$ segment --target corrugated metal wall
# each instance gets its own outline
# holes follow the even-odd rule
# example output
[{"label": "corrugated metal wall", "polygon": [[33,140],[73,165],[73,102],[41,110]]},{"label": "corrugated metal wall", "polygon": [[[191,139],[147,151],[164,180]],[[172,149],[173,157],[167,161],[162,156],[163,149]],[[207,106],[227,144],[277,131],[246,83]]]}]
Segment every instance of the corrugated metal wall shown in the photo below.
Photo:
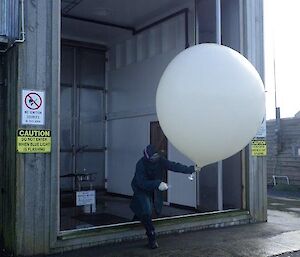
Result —
[{"label": "corrugated metal wall", "polygon": [[267,121],[267,140],[268,148],[267,165],[268,183],[271,184],[272,182],[272,175],[281,175],[288,176],[291,184],[295,184],[300,185],[300,156],[298,156],[298,151],[297,151],[300,146],[300,119],[294,118],[292,119],[281,119],[280,125],[281,129],[279,134],[275,133],[276,124],[276,120]]},{"label": "corrugated metal wall", "polygon": [[[263,79],[264,77],[264,62],[263,31],[263,0],[242,0],[244,13],[242,17],[244,26],[243,28],[245,35],[243,39],[243,53],[248,60],[252,63]],[[267,188],[266,186],[267,182],[266,161],[266,157],[259,157],[249,156],[249,163],[247,164],[248,176],[246,179],[249,187],[248,196],[248,206],[253,220],[258,221],[267,221]]]},{"label": "corrugated metal wall", "polygon": [[7,26],[6,22],[7,18],[6,11],[6,5],[7,1],[5,0],[0,2],[0,36],[1,36],[7,35]]},{"label": "corrugated metal wall", "polygon": [[[16,145],[15,140],[16,128],[22,127],[20,114],[21,108],[21,97],[23,89],[40,90],[46,91],[44,100],[45,108],[45,126],[35,126],[31,125],[25,127],[35,129],[51,129],[52,141],[52,145],[51,154],[16,154],[16,167],[14,172],[11,172],[14,180],[15,189],[14,191],[15,203],[13,204],[14,212],[16,240],[14,240],[14,255],[31,256],[47,252],[50,248],[49,244],[55,241],[57,237],[57,216],[58,212],[57,208],[58,190],[58,181],[59,169],[57,160],[59,155],[58,140],[58,125],[59,106],[58,93],[60,81],[59,77],[60,61],[60,1],[51,1],[47,0],[29,1],[26,0],[24,6],[26,21],[26,42],[13,48],[18,52],[17,64],[12,65],[12,69],[16,70],[17,74],[17,79],[16,83],[11,90],[17,101],[10,103],[15,109],[11,111],[11,115],[17,119],[15,123],[11,125],[11,147],[14,154]],[[50,216],[54,218],[50,224]],[[11,171],[14,168],[11,163]]]},{"label": "corrugated metal wall", "polygon": [[19,32],[19,0],[1,0],[0,3],[0,36],[5,36],[11,41],[17,38],[18,38]]},{"label": "corrugated metal wall", "polygon": [[7,250],[12,251],[14,248],[14,244],[16,236],[15,231],[15,227],[16,221],[15,217],[16,205],[16,197],[15,193],[16,189],[16,165],[15,142],[16,116],[15,114],[17,106],[17,95],[16,91],[17,75],[18,52],[15,48],[8,52],[4,62],[5,67],[3,74],[7,84],[7,88],[1,85],[1,109],[2,113],[1,122],[1,137],[5,139],[5,142],[0,141],[3,148],[1,153],[3,158],[1,164],[0,174],[1,182],[0,184],[1,188],[0,203],[1,217],[0,232],[5,246]]}]

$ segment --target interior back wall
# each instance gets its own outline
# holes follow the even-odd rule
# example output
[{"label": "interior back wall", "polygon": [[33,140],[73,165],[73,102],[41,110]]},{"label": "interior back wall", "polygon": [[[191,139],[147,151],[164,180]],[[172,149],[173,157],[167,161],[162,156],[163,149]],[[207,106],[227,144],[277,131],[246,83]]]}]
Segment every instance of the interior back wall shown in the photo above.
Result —
[{"label": "interior back wall", "polygon": [[109,192],[130,195],[132,194],[130,183],[135,171],[135,165],[137,161],[142,155],[142,150],[150,141],[150,121],[157,121],[155,103],[156,90],[161,76],[165,68],[174,57],[176,55],[185,48],[185,36],[184,16],[182,15],[165,22],[139,34],[126,41],[111,48],[109,52],[108,91],[108,127],[107,144],[108,148],[107,153],[107,187]]}]

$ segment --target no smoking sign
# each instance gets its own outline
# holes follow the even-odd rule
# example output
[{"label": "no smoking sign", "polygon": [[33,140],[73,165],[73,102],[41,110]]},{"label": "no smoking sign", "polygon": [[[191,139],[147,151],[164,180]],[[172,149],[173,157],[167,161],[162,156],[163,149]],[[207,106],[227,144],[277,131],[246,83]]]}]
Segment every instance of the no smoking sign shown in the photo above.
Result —
[{"label": "no smoking sign", "polygon": [[31,110],[38,110],[42,106],[42,102],[43,102],[41,97],[40,94],[39,94],[35,92],[29,92],[25,97],[25,105]]},{"label": "no smoking sign", "polygon": [[44,125],[45,121],[45,92],[43,91],[27,90],[22,90],[22,124],[25,125]]}]

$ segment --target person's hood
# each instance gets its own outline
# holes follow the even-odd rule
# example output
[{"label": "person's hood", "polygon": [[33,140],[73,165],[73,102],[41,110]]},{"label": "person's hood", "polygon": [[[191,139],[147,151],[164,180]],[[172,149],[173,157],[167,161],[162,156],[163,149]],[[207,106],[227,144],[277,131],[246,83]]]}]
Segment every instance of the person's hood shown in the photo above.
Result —
[{"label": "person's hood", "polygon": [[150,144],[151,145],[149,145],[145,148],[143,152],[144,156],[147,160],[151,160],[150,159],[153,155],[158,153],[157,149],[154,147],[156,146],[154,146]]}]

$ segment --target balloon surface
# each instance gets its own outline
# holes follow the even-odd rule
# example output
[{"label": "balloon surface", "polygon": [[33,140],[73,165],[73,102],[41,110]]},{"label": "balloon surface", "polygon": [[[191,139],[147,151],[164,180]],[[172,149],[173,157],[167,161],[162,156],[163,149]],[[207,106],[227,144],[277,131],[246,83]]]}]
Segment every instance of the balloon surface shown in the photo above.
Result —
[{"label": "balloon surface", "polygon": [[247,59],[237,52],[227,47],[215,44],[201,44],[189,48],[178,54],[168,65],[161,78],[156,95],[156,106],[158,118],[162,129],[170,142],[181,152],[201,167],[229,157],[241,150],[248,144],[255,135],[263,120],[265,112],[265,93],[263,83],[257,71]]}]

